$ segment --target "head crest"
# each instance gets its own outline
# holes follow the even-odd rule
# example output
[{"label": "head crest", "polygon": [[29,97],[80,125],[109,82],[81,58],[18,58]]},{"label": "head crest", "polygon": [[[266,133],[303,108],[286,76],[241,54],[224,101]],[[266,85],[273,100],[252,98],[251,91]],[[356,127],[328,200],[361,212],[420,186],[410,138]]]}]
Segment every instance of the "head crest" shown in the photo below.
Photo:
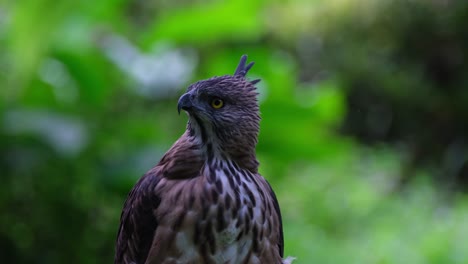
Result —
[{"label": "head crest", "polygon": [[240,76],[245,77],[247,73],[254,64],[254,62],[252,62],[246,65],[247,57],[247,55],[242,55],[242,56],[234,74],[234,76]]},{"label": "head crest", "polygon": [[[245,77],[248,72],[252,67],[254,64],[254,62],[250,62],[250,63],[246,65],[247,57],[247,55],[242,55],[239,63],[234,74],[234,76],[240,76]],[[261,79],[257,79],[250,82],[253,84],[255,84],[259,82],[260,80]]]}]

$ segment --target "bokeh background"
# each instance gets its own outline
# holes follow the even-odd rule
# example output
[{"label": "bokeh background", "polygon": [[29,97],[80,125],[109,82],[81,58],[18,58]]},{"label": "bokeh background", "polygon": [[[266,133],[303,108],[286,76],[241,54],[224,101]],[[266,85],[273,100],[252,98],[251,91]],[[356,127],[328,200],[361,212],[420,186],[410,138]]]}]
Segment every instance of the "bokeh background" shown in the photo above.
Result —
[{"label": "bokeh background", "polygon": [[122,206],[128,192],[139,177],[154,165],[184,130],[187,117],[177,115],[176,101],[189,84],[197,80],[232,73],[241,55],[246,54],[256,63],[248,77],[263,79],[259,84],[262,117],[260,141],[258,151],[262,173],[275,188],[283,211],[286,255],[297,256],[296,263],[417,264],[468,263],[468,1],[442,0],[227,0],[107,0],[91,1],[22,0],[0,2],[0,258],[2,263],[112,263],[116,233]]}]

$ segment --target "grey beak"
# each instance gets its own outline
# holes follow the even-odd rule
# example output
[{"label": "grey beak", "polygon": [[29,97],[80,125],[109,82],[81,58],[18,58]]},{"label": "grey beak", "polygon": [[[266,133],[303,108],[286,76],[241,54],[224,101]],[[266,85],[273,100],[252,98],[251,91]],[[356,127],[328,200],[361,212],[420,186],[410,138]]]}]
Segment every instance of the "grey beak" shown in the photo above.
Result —
[{"label": "grey beak", "polygon": [[190,110],[193,106],[191,98],[191,94],[188,93],[184,93],[180,98],[178,102],[178,113],[180,114],[181,109],[186,111]]}]

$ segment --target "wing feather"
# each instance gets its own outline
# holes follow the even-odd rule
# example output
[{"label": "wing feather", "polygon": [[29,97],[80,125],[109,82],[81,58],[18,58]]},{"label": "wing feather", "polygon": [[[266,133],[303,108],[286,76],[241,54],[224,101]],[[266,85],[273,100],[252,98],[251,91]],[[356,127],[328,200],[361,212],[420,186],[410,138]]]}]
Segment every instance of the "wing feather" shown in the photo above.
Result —
[{"label": "wing feather", "polygon": [[279,223],[277,231],[278,235],[278,245],[279,253],[282,259],[284,256],[284,244],[283,229],[282,218],[279,204],[276,195],[268,181],[264,178],[262,177],[266,186],[266,193],[270,196],[271,200],[271,204],[269,205],[273,206],[274,211],[273,212],[275,213]]},{"label": "wing feather", "polygon": [[149,251],[153,240],[154,234],[158,226],[158,222],[154,213],[160,204],[161,198],[155,191],[157,185],[161,178],[158,174],[157,167],[144,175],[136,184],[129,194],[125,203],[121,216],[121,222],[118,233],[117,238],[115,260],[115,264],[140,263],[145,263]]},{"label": "wing feather", "polygon": [[[158,216],[158,211],[162,208],[161,203],[161,195],[168,195],[169,189],[161,190],[162,182],[171,179],[189,179],[197,176],[203,163],[195,144],[187,136],[187,131],[171,148],[162,158],[156,167],[145,174],[136,184],[129,194],[125,203],[121,216],[121,222],[118,233],[117,238],[115,260],[115,264],[145,263],[150,253],[154,252],[158,252],[158,247],[154,248],[154,238],[157,230],[161,220],[161,216]],[[172,204],[165,204],[164,208],[168,208]]]}]

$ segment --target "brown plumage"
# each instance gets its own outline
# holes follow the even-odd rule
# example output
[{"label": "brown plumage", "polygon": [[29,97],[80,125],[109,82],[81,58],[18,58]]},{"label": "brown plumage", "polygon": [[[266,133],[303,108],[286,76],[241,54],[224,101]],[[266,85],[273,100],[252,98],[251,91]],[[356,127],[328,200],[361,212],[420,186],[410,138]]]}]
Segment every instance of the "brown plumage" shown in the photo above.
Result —
[{"label": "brown plumage", "polygon": [[274,193],[267,181],[258,172],[258,163],[255,153],[260,120],[256,89],[254,85],[259,80],[247,81],[245,76],[254,63],[246,64],[246,56],[243,56],[234,74],[209,79],[192,84],[179,100],[178,109],[186,111],[190,117],[186,131],[163,157],[160,162],[140,179],[130,193],[123,208],[116,246],[115,263],[121,264],[218,263],[226,264],[249,263],[289,263],[290,259],[283,261],[283,232],[279,206]]}]

